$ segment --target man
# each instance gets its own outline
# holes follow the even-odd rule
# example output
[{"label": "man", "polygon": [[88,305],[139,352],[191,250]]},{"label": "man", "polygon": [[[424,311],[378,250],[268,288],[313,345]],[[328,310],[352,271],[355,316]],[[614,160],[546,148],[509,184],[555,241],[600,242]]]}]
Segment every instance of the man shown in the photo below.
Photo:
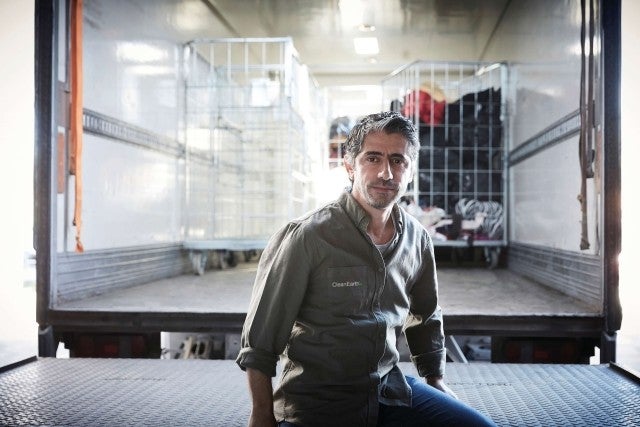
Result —
[{"label": "man", "polygon": [[[457,400],[443,381],[445,353],[441,311],[438,302],[436,271],[431,240],[422,226],[396,205],[413,176],[419,146],[415,128],[410,121],[396,113],[380,113],[367,116],[354,126],[345,143],[345,164],[352,186],[338,200],[288,224],[272,237],[260,260],[251,301],[242,336],[242,348],[236,362],[246,371],[253,403],[249,426],[329,426],[468,425],[493,425],[487,418]],[[404,331],[418,373],[426,379],[426,383],[403,375],[397,365],[399,358],[395,340]],[[271,381],[280,355],[283,365],[279,384],[274,394]]]}]

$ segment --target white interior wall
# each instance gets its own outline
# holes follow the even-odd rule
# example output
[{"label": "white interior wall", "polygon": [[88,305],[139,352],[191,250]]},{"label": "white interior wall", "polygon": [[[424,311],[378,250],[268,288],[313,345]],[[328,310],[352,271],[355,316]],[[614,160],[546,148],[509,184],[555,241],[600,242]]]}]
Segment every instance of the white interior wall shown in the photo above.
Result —
[{"label": "white interior wall", "polygon": [[[178,242],[182,240],[181,231],[182,196],[184,189],[183,170],[185,162],[175,160],[172,156],[124,144],[115,151],[112,145],[121,143],[108,140],[84,133],[83,161],[87,162],[83,175],[83,219],[82,240],[85,250],[102,249],[160,243]],[[68,250],[73,250],[76,241],[68,237]]]},{"label": "white interior wall", "polygon": [[[83,70],[84,108],[176,141],[181,140],[180,127],[183,116],[183,88],[181,82],[181,45],[167,33],[163,35],[153,34],[166,25],[166,16],[141,8],[135,3],[122,2],[116,14],[102,2],[86,1],[84,6],[83,45]],[[82,240],[85,250],[174,242],[181,241],[184,185],[184,160],[176,159],[174,155],[161,153],[85,132],[83,153]],[[68,237],[66,250],[73,251],[75,247],[75,229],[71,223],[74,204],[74,194],[72,184],[67,191],[67,206],[70,211],[66,218],[59,218],[59,222],[66,220]],[[145,23],[144,27],[131,28],[129,24],[136,19]],[[126,22],[119,21],[121,16],[127,16]]]},{"label": "white interior wall", "polygon": [[[511,149],[515,148],[562,118],[578,110],[580,97],[580,0],[559,2],[551,0],[527,0],[512,3],[496,32],[485,59],[499,60],[507,58],[510,62],[510,90],[508,96],[510,117]],[[545,246],[563,250],[580,251],[581,229],[581,212],[577,197],[580,192],[580,167],[578,159],[578,137],[573,137],[512,167],[509,181],[511,198],[508,224],[510,241]],[[598,253],[597,237],[598,203],[594,196],[596,181],[590,179],[588,193],[588,228],[591,247],[587,253]]]},{"label": "white interior wall", "polygon": [[511,83],[517,102],[511,104],[513,139],[514,148],[559,119],[576,110],[579,106],[580,46],[580,0],[559,1],[553,0],[521,0],[511,3],[495,34],[483,60],[492,61],[508,60],[511,65],[513,79]]}]

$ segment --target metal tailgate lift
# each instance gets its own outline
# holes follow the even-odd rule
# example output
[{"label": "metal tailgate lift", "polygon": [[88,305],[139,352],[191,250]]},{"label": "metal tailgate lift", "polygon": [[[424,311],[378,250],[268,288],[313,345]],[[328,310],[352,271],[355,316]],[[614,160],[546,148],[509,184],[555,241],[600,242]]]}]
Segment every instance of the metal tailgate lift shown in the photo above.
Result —
[{"label": "metal tailgate lift", "polygon": [[[139,426],[188,425],[245,426],[251,407],[244,373],[231,360],[74,359],[34,359],[30,362],[0,373],[0,425],[62,425],[73,426],[96,425],[135,425]],[[625,371],[616,365],[554,365],[526,364],[448,363],[447,368],[447,381],[459,398],[492,418],[499,426],[516,425],[565,426],[640,425],[640,381],[636,375]],[[404,362],[400,364],[405,374],[416,375],[413,364]]]}]

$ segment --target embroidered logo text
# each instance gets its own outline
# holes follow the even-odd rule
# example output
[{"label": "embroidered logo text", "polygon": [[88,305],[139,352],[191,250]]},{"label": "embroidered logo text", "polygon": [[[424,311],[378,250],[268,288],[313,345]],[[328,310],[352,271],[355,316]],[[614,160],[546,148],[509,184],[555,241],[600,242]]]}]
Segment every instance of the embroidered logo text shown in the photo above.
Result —
[{"label": "embroidered logo text", "polygon": [[362,283],[358,281],[352,281],[338,282],[334,281],[333,283],[332,281],[332,287],[337,288],[349,287],[353,287],[362,286]]}]

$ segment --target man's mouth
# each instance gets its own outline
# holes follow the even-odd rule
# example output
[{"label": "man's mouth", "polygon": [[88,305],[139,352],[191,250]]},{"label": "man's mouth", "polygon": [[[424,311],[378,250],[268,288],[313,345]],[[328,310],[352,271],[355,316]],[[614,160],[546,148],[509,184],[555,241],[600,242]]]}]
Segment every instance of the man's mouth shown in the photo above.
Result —
[{"label": "man's mouth", "polygon": [[398,191],[398,187],[394,184],[393,184],[380,183],[369,186],[374,190],[379,191]]}]

